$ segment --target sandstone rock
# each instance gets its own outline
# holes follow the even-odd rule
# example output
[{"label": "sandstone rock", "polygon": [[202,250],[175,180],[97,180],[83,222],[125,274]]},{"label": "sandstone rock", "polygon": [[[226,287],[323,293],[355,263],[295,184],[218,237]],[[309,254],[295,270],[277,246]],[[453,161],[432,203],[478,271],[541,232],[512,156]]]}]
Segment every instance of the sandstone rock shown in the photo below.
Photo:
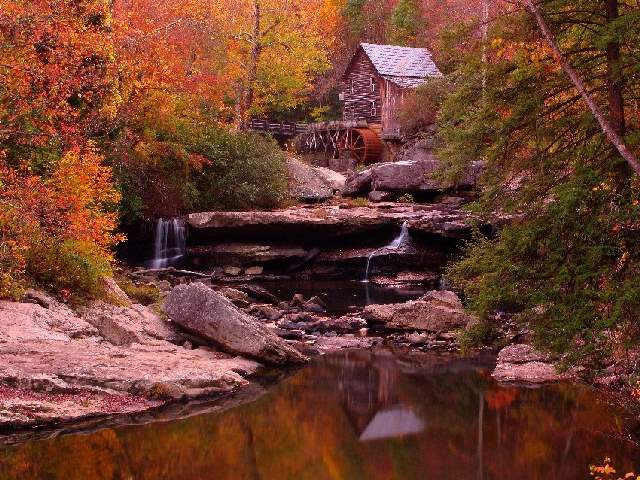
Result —
[{"label": "sandstone rock", "polygon": [[115,306],[99,302],[94,304],[89,308],[83,311],[83,319],[96,328],[100,336],[110,343],[117,346],[128,346],[134,343],[146,345],[159,345],[163,342],[178,344],[185,341],[173,325],[162,319],[157,315],[141,305],[134,305],[128,308]]},{"label": "sandstone rock", "polygon": [[461,302],[454,292],[430,292],[419,300],[401,304],[383,305],[371,305],[364,308],[363,317],[374,326],[381,326],[387,329],[396,330],[410,330],[432,332],[450,331],[465,327],[473,318],[465,313]]},{"label": "sandstone rock", "polygon": [[292,197],[304,202],[320,202],[328,200],[343,189],[346,180],[343,175],[326,168],[313,167],[290,157],[287,161],[287,165],[289,173],[289,192]]},{"label": "sandstone rock", "polygon": [[50,306],[56,302],[54,298],[47,294],[43,292],[31,289],[25,293],[24,299],[25,303],[32,303],[37,304],[45,308],[49,308]]},{"label": "sandstone rock", "polygon": [[368,196],[368,199],[372,202],[377,203],[382,202],[389,201],[393,198],[393,194],[391,192],[381,191],[371,191]]},{"label": "sandstone rock", "polygon": [[405,194],[436,193],[453,190],[466,190],[474,188],[483,168],[481,163],[477,162],[473,164],[458,183],[444,182],[435,178],[434,175],[440,167],[440,162],[432,155],[427,155],[422,158],[412,158],[395,162],[375,164],[365,171],[352,174],[347,178],[344,190],[344,194],[348,196],[355,196],[378,191],[390,192],[397,194]]},{"label": "sandstone rock", "polygon": [[218,291],[234,303],[237,306],[244,307],[248,306],[251,302],[248,294],[240,290],[228,287],[223,288]]},{"label": "sandstone rock", "polygon": [[233,276],[239,276],[242,272],[243,270],[238,267],[228,266],[223,268],[223,270],[226,275]]},{"label": "sandstone rock", "polygon": [[281,302],[277,297],[264,288],[256,285],[248,284],[243,284],[238,286],[237,285],[237,289],[244,292],[252,298],[258,301],[272,304],[276,305]]},{"label": "sandstone rock", "polygon": [[176,323],[187,330],[203,337],[227,351],[247,356],[271,364],[279,365],[291,363],[300,363],[307,361],[305,357],[280,339],[261,323],[237,309],[229,300],[200,283],[176,287],[167,297],[164,308],[169,317]]},{"label": "sandstone rock", "polygon": [[348,196],[356,196],[360,194],[365,194],[372,190],[371,184],[374,171],[373,167],[359,172],[353,172],[347,177],[343,191],[343,195]]},{"label": "sandstone rock", "polygon": [[[78,314],[52,299],[48,309],[36,304],[0,302],[0,389],[0,425],[30,425],[35,423],[69,421],[91,415],[137,411],[160,405],[159,398],[193,397],[231,391],[248,383],[243,377],[255,372],[260,366],[255,362],[210,351],[188,350],[168,342],[173,334],[171,328],[149,310],[141,306],[126,308],[96,304]],[[106,341],[102,334],[120,344],[122,337],[144,343],[132,343],[128,346],[119,346]],[[110,308],[114,316],[108,328],[121,329],[115,333],[105,328],[106,321],[97,317],[109,315]],[[100,326],[95,328],[88,319]]]},{"label": "sandstone rock", "polygon": [[339,318],[330,320],[324,323],[323,328],[324,331],[334,331],[340,333],[355,333],[367,327],[367,322],[362,318],[355,316],[344,316]]},{"label": "sandstone rock", "polygon": [[191,233],[196,243],[202,237],[206,243],[221,237],[230,237],[257,240],[280,241],[284,238],[293,238],[304,244],[338,238],[350,235],[394,230],[398,228],[406,221],[413,232],[456,238],[468,237],[473,223],[484,224],[480,218],[453,206],[440,204],[419,205],[393,204],[381,203],[358,207],[347,205],[322,205],[310,207],[294,207],[278,211],[224,212],[207,212],[191,214],[188,218]]},{"label": "sandstone rock", "polygon": [[290,303],[291,307],[299,307],[304,305],[305,299],[304,301],[304,296],[301,294],[294,294]]},{"label": "sandstone rock", "polygon": [[369,349],[375,346],[382,345],[384,341],[380,338],[372,337],[366,337],[350,336],[348,335],[339,337],[338,336],[330,337],[325,336],[318,339],[315,346],[319,351],[326,354],[327,353],[343,350],[360,349]]},{"label": "sandstone rock", "polygon": [[530,345],[524,344],[517,344],[506,347],[499,352],[498,357],[498,362],[503,363],[520,364],[534,362],[542,362],[551,363],[549,356],[540,352]]},{"label": "sandstone rock", "polygon": [[[255,269],[262,268],[259,264],[275,261],[294,261],[303,259],[307,256],[308,252],[299,246],[291,245],[265,245],[249,243],[225,243],[221,244],[192,247],[188,249],[189,255],[202,261],[212,264],[238,267],[239,266],[247,266],[251,269]],[[257,273],[253,273],[247,270],[245,274],[249,275],[262,274],[262,272]]]},{"label": "sandstone rock", "polygon": [[274,321],[279,320],[283,316],[282,312],[273,306],[269,304],[262,304],[260,305],[254,305],[249,309],[249,313],[259,318],[263,318],[270,321]]},{"label": "sandstone rock", "polygon": [[371,277],[370,281],[374,284],[384,286],[422,285],[438,283],[437,282],[440,278],[439,274],[432,272],[401,272],[393,276],[388,276],[378,275]]},{"label": "sandstone rock", "polygon": [[132,302],[128,296],[120,287],[112,277],[103,277],[101,280],[101,285],[105,295],[108,300],[113,303],[116,303],[123,306],[129,306]]},{"label": "sandstone rock", "polygon": [[512,345],[505,348],[499,353],[497,365],[492,375],[497,381],[507,383],[521,383],[538,384],[562,381],[570,379],[571,375],[567,373],[559,373],[547,356],[537,351],[531,345]]},{"label": "sandstone rock", "polygon": [[304,303],[302,307],[304,311],[314,313],[324,313],[325,309],[320,303],[324,304],[324,302],[318,302],[313,299],[310,299]]},{"label": "sandstone rock", "polygon": [[246,269],[245,270],[245,274],[250,276],[254,276],[261,275],[264,273],[264,267],[260,266],[253,266],[255,267],[250,267]]}]

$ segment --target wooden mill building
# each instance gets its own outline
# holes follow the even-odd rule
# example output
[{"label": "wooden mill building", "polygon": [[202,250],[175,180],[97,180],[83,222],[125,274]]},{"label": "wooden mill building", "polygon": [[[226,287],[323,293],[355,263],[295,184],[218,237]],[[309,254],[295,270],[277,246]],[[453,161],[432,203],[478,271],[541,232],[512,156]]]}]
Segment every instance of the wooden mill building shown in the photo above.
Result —
[{"label": "wooden mill building", "polygon": [[404,101],[413,90],[427,82],[429,78],[439,77],[443,76],[434,62],[431,53],[426,48],[414,48],[390,45],[381,45],[361,43],[350,62],[342,78],[342,90],[339,97],[343,104],[343,121],[322,123],[310,125],[307,132],[301,136],[303,145],[302,150],[308,152],[321,152],[335,159],[347,157],[357,164],[370,164],[392,157],[393,150],[392,143],[402,138],[399,114]]},{"label": "wooden mill building", "polygon": [[434,62],[428,49],[363,43],[359,47],[342,77],[343,89],[341,97],[344,103],[343,112],[344,120],[364,120],[374,129],[378,129],[383,138],[394,138],[400,135],[399,111],[406,96],[410,91],[425,83],[428,78],[441,77],[442,74]]}]

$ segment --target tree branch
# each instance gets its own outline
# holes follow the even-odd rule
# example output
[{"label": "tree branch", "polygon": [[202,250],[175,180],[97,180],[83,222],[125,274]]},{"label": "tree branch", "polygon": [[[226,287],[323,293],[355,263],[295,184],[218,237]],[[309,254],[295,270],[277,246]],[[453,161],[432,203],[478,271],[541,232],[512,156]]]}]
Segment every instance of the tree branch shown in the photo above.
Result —
[{"label": "tree branch", "polygon": [[533,0],[524,0],[525,5],[535,18],[542,33],[547,42],[564,71],[570,79],[586,103],[610,142],[635,172],[640,175],[640,162],[633,152],[628,148],[624,140],[615,130],[611,123],[607,120],[599,107],[588,92],[584,83],[580,77],[565,57],[559,47],[540,10]]}]

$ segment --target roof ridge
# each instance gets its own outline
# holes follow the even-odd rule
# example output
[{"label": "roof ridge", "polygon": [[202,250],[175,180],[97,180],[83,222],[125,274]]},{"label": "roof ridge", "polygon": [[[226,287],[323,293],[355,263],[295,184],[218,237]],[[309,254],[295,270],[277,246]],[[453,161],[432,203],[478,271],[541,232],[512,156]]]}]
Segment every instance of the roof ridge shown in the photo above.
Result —
[{"label": "roof ridge", "polygon": [[383,76],[387,76],[410,79],[424,79],[428,77],[440,77],[442,74],[433,60],[432,55],[428,48],[424,47],[406,47],[398,45],[385,45],[362,42],[360,46],[371,62],[378,73]]}]

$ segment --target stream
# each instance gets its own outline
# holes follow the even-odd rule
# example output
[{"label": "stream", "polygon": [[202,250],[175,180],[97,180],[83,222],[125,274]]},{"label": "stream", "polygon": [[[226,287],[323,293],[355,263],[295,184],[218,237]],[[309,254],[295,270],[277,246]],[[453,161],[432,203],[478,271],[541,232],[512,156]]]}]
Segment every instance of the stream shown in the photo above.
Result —
[{"label": "stream", "polygon": [[640,448],[629,440],[627,431],[631,426],[621,411],[607,403],[602,395],[588,388],[572,384],[551,385],[533,389],[499,386],[489,377],[495,359],[491,356],[468,359],[430,354],[406,354],[385,351],[354,351],[318,358],[254,400],[226,411],[138,426],[125,426],[0,447],[0,479],[44,480],[127,479],[143,480],[250,479],[441,479],[589,479],[589,466],[610,457],[621,473],[640,467]]}]

